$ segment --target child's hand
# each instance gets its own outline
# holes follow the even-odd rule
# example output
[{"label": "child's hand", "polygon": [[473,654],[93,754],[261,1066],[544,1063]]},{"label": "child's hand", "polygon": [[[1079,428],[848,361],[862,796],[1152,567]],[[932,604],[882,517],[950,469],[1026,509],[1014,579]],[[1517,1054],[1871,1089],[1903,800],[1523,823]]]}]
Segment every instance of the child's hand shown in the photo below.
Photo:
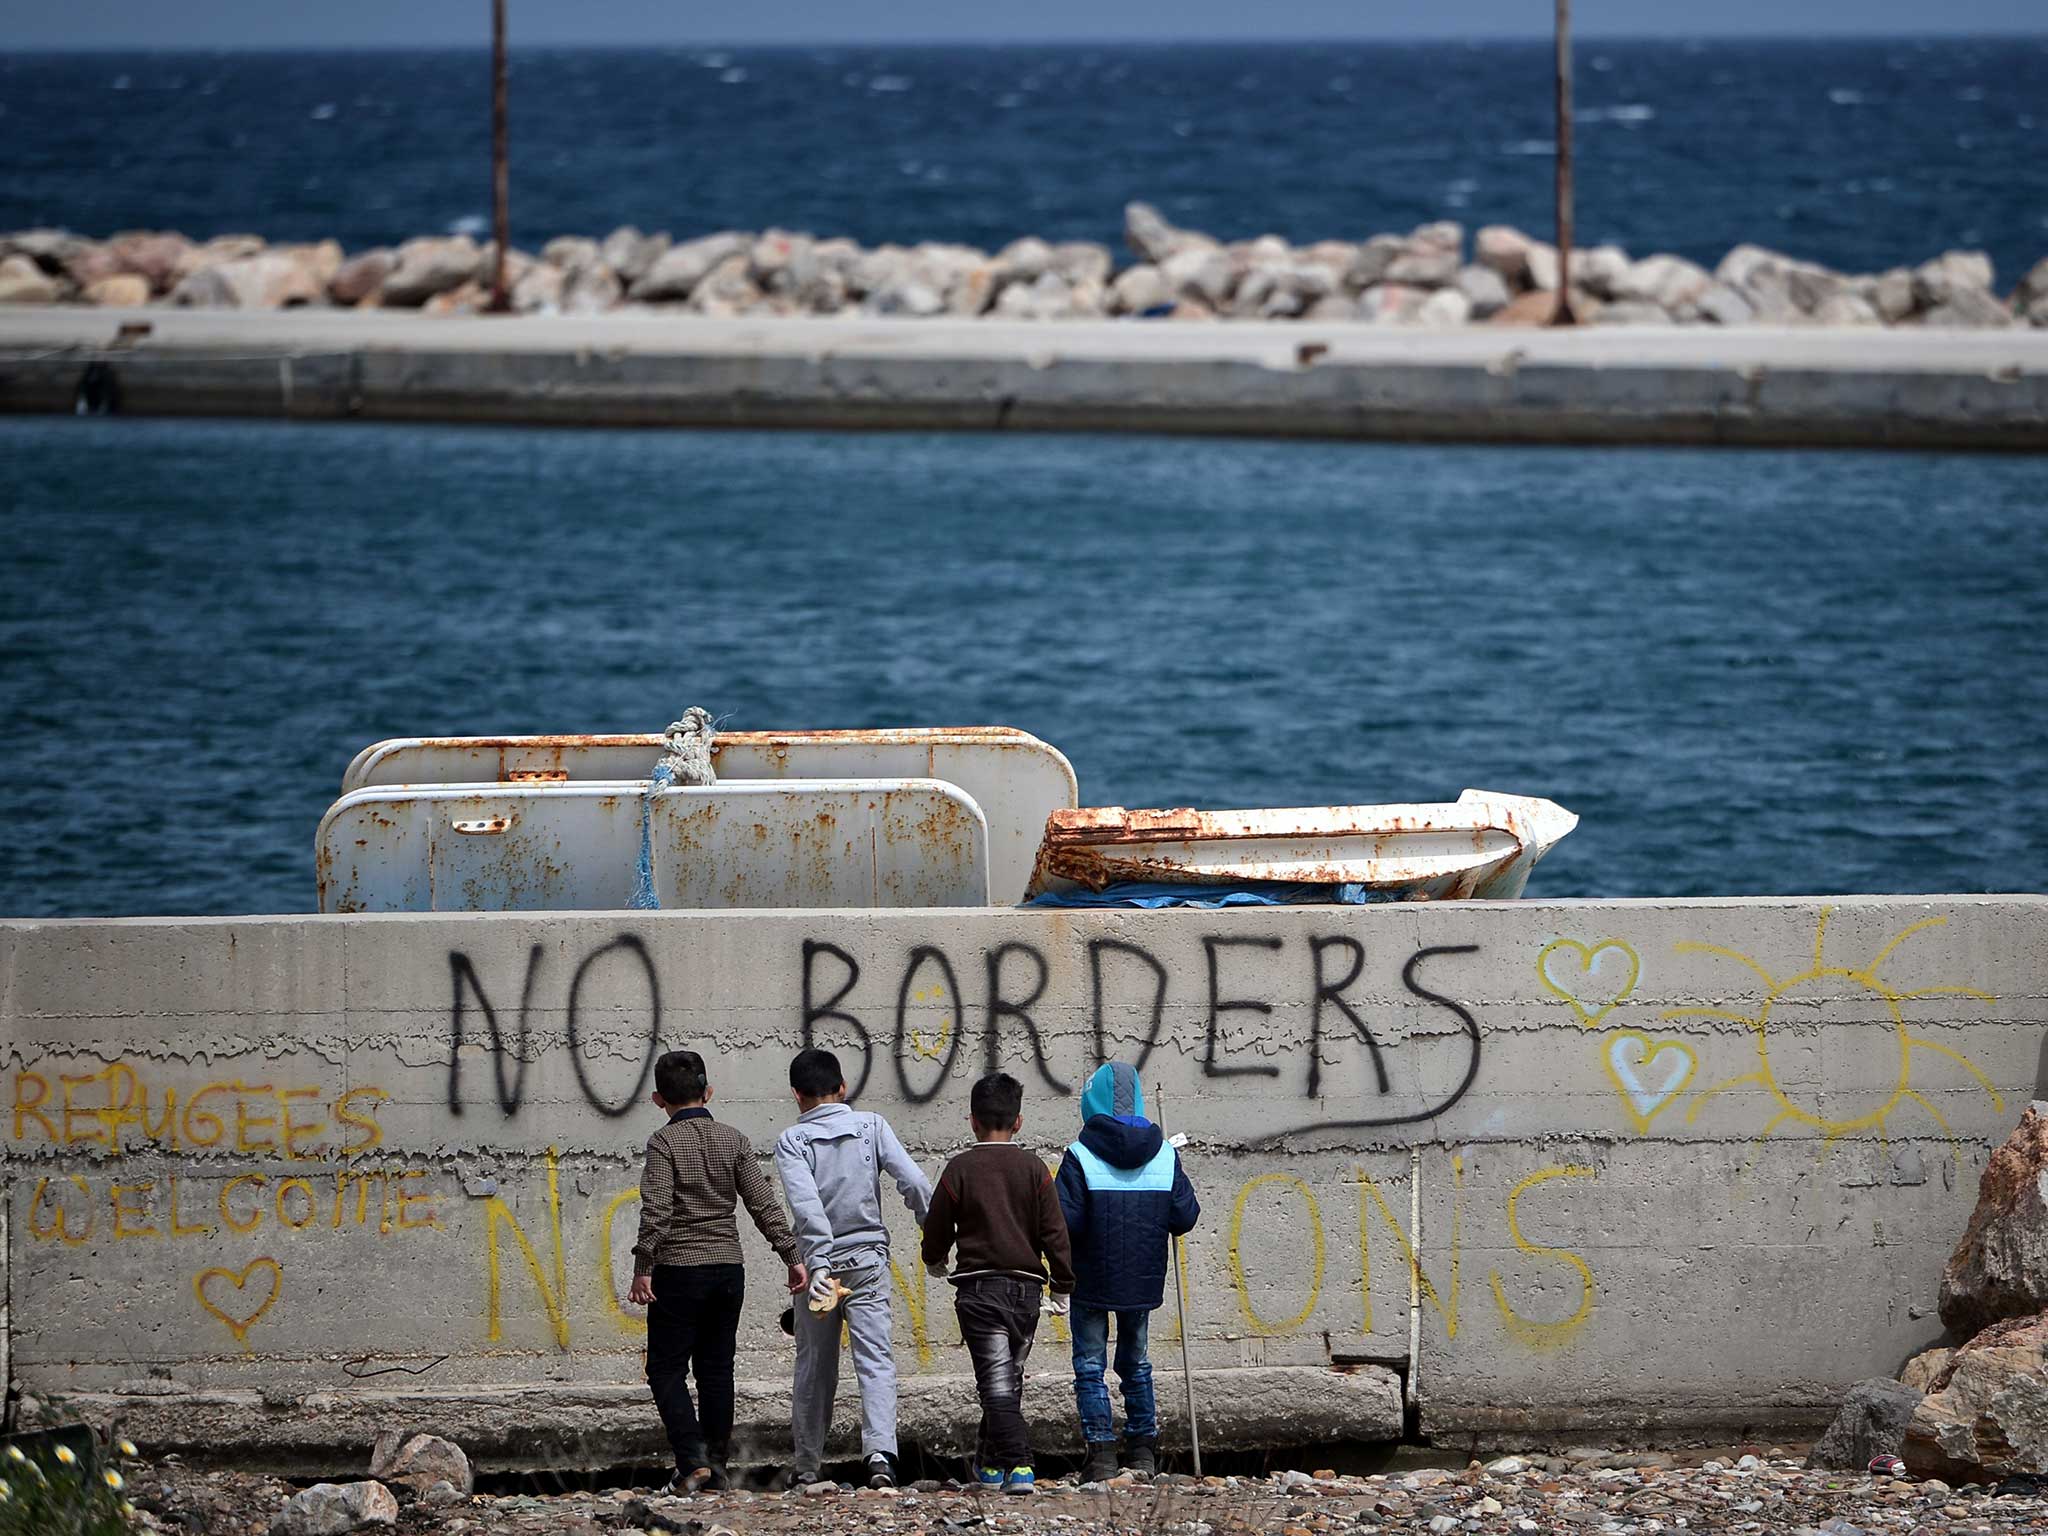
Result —
[{"label": "child's hand", "polygon": [[654,1296],[651,1274],[635,1274],[629,1289],[628,1300],[633,1305],[647,1306],[653,1304]]},{"label": "child's hand", "polygon": [[945,1279],[949,1276],[949,1265],[943,1261],[928,1262],[925,1267],[927,1274],[934,1278]]},{"label": "child's hand", "polygon": [[810,1282],[805,1265],[799,1262],[788,1266],[787,1275],[788,1291],[793,1295],[804,1291]]},{"label": "child's hand", "polygon": [[1064,1317],[1070,1314],[1071,1298],[1070,1294],[1054,1293],[1048,1290],[1044,1298],[1044,1311],[1055,1317]]}]

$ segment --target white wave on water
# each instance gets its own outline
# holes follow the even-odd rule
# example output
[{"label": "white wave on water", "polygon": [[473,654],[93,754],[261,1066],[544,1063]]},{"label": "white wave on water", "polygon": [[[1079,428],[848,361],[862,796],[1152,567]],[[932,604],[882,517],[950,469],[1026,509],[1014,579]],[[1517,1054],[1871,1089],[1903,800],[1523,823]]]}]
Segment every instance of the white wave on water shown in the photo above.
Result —
[{"label": "white wave on water", "polygon": [[868,82],[868,90],[877,93],[897,93],[909,91],[914,84],[910,78],[897,75],[879,75]]},{"label": "white wave on water", "polygon": [[1613,67],[1613,62],[1610,57],[1603,55],[1596,55],[1591,61],[1591,68],[1597,72],[1609,72]]},{"label": "white wave on water", "polygon": [[447,227],[450,234],[476,236],[484,233],[488,227],[488,218],[480,214],[468,214],[451,221]]},{"label": "white wave on water", "polygon": [[1548,156],[1554,154],[1556,150],[1555,141],[1546,139],[1526,139],[1508,143],[1501,146],[1500,153],[1505,155],[1524,156]]},{"label": "white wave on water", "polygon": [[1625,103],[1616,105],[1587,108],[1578,114],[1579,121],[1586,123],[1612,122],[1631,124],[1653,120],[1656,115],[1655,107],[1642,103]]},{"label": "white wave on water", "polygon": [[336,103],[330,102],[325,102],[319,104],[312,109],[310,116],[315,121],[325,121],[333,119],[337,114],[338,108]]},{"label": "white wave on water", "polygon": [[745,83],[749,77],[747,71],[742,67],[732,67],[723,71],[720,76],[721,83],[730,84]]},{"label": "white wave on water", "polygon": [[125,91],[130,89],[132,85],[132,78],[126,74],[118,75],[111,83],[110,89],[117,91]]},{"label": "white wave on water", "polygon": [[731,64],[731,55],[721,52],[712,52],[700,56],[697,61],[704,67],[710,69],[723,69]]},{"label": "white wave on water", "polygon": [[1864,93],[1854,89],[1837,87],[1829,90],[1828,97],[1831,103],[1840,106],[1851,106],[1865,103],[1867,99]]}]

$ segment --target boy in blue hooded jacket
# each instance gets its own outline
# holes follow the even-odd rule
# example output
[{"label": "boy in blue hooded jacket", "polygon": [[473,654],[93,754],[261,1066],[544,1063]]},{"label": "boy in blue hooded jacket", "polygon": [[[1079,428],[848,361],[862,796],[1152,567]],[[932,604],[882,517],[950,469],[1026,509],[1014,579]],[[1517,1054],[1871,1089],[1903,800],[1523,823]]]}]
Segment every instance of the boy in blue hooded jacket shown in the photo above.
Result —
[{"label": "boy in blue hooded jacket", "polygon": [[1115,1365],[1126,1409],[1123,1465],[1146,1477],[1156,1470],[1157,1414],[1147,1342],[1150,1313],[1162,1305],[1170,1241],[1194,1229],[1200,1205],[1174,1150],[1145,1116],[1142,1089],[1134,1068],[1117,1061],[1103,1065],[1091,1076],[1082,1096],[1083,1132],[1066,1150],[1057,1178],[1058,1194],[1071,1239],[1075,1286],[1070,1319],[1077,1405],[1088,1447],[1082,1481],[1100,1481],[1117,1474],[1120,1459],[1105,1374],[1110,1318],[1115,1316]]}]

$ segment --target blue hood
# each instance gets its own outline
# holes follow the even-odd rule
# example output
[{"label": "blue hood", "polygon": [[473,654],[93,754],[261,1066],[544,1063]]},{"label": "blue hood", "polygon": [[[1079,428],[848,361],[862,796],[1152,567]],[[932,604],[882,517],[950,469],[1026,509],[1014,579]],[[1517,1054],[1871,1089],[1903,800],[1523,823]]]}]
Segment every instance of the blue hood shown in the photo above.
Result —
[{"label": "blue hood", "polygon": [[1101,1066],[1093,1073],[1084,1089],[1081,1102],[1083,1124],[1099,1116],[1117,1116],[1141,1121],[1145,1119],[1145,1105],[1142,1088],[1134,1067],[1122,1062],[1111,1062]]},{"label": "blue hood", "polygon": [[1104,1161],[1120,1169],[1142,1168],[1159,1154],[1163,1141],[1161,1128],[1146,1121],[1111,1115],[1097,1115],[1085,1124],[1078,1142]]}]

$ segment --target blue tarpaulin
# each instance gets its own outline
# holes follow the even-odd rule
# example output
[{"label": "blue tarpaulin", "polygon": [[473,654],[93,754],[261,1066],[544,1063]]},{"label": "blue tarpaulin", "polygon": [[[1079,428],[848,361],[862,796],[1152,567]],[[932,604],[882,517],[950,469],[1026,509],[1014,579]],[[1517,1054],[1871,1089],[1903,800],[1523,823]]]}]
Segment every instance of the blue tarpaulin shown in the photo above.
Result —
[{"label": "blue tarpaulin", "polygon": [[1131,881],[1111,883],[1098,893],[1082,888],[1040,894],[1025,906],[1068,908],[1160,908],[1183,907],[1210,909],[1235,906],[1275,906],[1321,904],[1365,905],[1396,900],[1398,892],[1379,890],[1357,883],[1245,882],[1233,884],[1194,884]]}]

